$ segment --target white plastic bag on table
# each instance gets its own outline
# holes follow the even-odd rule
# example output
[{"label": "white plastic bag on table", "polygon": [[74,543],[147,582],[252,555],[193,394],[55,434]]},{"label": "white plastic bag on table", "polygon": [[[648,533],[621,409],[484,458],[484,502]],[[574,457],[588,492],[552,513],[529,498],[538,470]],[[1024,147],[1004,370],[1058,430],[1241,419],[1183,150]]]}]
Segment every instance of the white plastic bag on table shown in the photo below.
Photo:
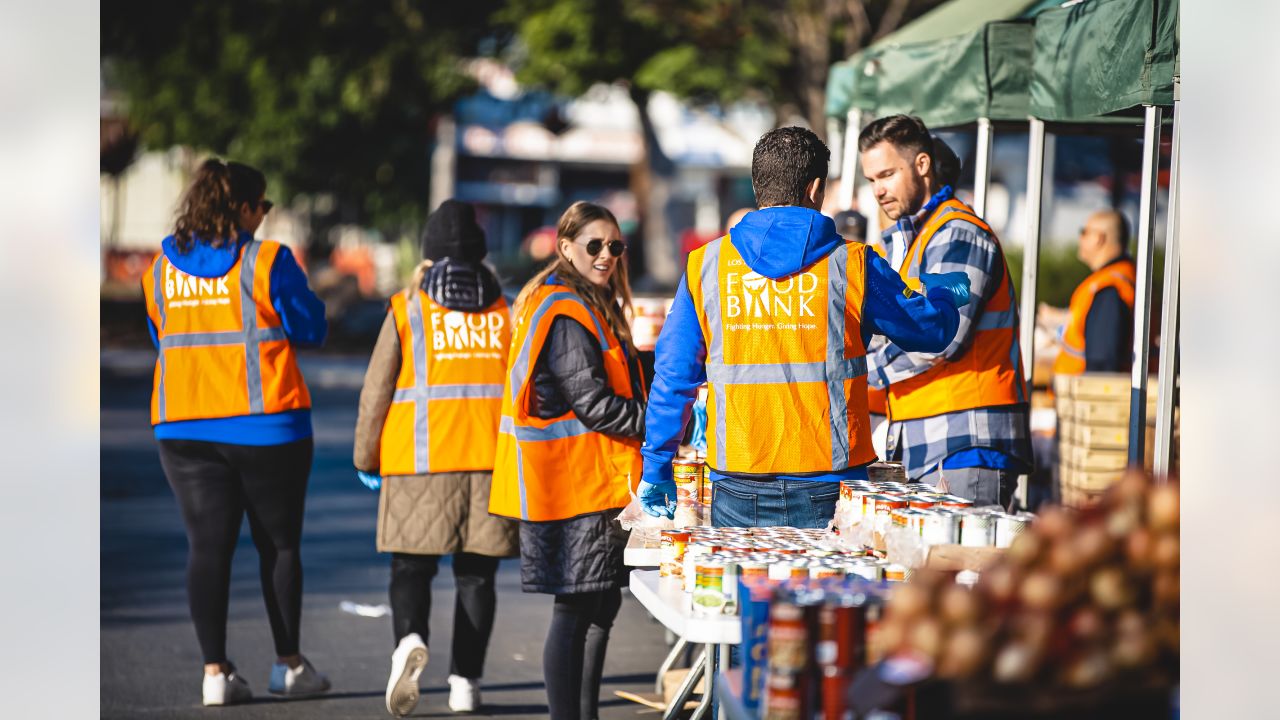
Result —
[{"label": "white plastic bag on table", "polygon": [[641,539],[657,541],[662,530],[674,529],[675,525],[672,519],[661,517],[655,517],[645,513],[637,496],[632,494],[630,501],[617,518],[623,529],[630,531]]}]

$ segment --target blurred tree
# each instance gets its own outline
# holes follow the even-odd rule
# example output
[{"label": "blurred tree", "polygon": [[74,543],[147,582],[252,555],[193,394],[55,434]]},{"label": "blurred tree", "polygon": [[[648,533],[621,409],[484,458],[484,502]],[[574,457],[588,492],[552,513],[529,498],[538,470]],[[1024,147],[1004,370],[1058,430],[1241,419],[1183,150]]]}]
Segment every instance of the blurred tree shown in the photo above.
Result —
[{"label": "blurred tree", "polygon": [[276,198],[287,201],[297,194],[333,198],[330,222],[361,222],[393,233],[418,223],[425,216],[434,118],[473,84],[461,67],[461,59],[475,56],[498,0],[444,3],[379,0],[352,4],[339,0],[305,0],[294,2],[233,3],[213,2],[112,2],[102,8],[102,49],[108,84],[124,91],[130,123],[149,148],[188,145],[256,165],[269,175]]},{"label": "blurred tree", "polygon": [[832,60],[846,57],[942,0],[510,0],[497,18],[513,31],[508,56],[522,83],[547,86],[560,94],[579,95],[595,83],[626,82],[641,119],[647,161],[632,176],[644,213],[644,255],[651,281],[672,286],[680,276],[672,232],[665,215],[674,168],[659,146],[647,110],[650,94],[661,89],[693,102],[727,104],[748,98],[770,102],[781,121],[799,112],[820,136],[825,136],[824,99],[827,72]]}]

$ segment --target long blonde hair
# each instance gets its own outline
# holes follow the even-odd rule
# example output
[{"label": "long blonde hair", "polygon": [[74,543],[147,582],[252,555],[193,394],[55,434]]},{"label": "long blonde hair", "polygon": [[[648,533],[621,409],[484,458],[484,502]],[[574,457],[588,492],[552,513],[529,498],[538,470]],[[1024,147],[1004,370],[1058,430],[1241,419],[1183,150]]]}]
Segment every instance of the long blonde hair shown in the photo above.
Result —
[{"label": "long blonde hair", "polygon": [[522,289],[516,298],[515,313],[519,318],[526,304],[535,291],[544,284],[550,275],[555,274],[559,282],[573,290],[594,310],[605,318],[614,334],[624,345],[631,357],[636,357],[629,322],[633,316],[631,291],[625,254],[620,258],[607,286],[599,287],[582,276],[559,249],[559,238],[573,239],[589,224],[597,220],[605,220],[618,227],[616,217],[604,206],[579,200],[570,206],[558,220],[556,258],[534,276]]},{"label": "long blonde hair", "polygon": [[434,265],[434,261],[430,259],[423,259],[414,269],[412,273],[410,283],[404,288],[403,293],[405,298],[411,300],[416,297],[417,293],[421,287],[427,272]]}]

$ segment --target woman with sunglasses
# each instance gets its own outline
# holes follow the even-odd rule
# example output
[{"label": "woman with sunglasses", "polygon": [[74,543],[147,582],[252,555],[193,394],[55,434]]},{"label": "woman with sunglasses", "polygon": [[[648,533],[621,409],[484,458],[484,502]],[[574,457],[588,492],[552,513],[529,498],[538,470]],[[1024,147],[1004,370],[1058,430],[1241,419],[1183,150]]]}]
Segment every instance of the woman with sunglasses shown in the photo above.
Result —
[{"label": "woman with sunglasses", "polygon": [[327,692],[330,682],[299,653],[299,631],[302,597],[302,571],[299,551],[306,491],[313,453],[309,392],[296,361],[295,346],[319,346],[328,332],[323,303],[309,289],[306,278],[287,246],[253,239],[272,203],[264,198],[266,182],[261,172],[247,165],[210,159],[201,166],[182,200],[173,234],[162,241],[162,250],[142,280],[151,337],[158,353],[150,411],[162,466],[177,499],[188,536],[187,594],[204,662],[203,705],[229,705],[252,699],[250,687],[226,656],[226,631],[232,558],[245,514],[260,558],[260,579],[277,656],[268,683],[270,693],[291,698]]},{"label": "woman with sunglasses", "polygon": [[578,201],[561,216],[557,229],[557,258],[525,285],[515,302],[516,324],[509,358],[490,507],[493,514],[520,519],[521,576],[523,591],[555,595],[553,614],[542,658],[551,719],[558,720],[596,720],[599,688],[610,629],[621,605],[621,589],[627,578],[622,556],[627,536],[614,519],[628,502],[633,484],[638,481],[645,398],[641,371],[629,329],[630,293],[621,232],[612,213],[598,205]]}]

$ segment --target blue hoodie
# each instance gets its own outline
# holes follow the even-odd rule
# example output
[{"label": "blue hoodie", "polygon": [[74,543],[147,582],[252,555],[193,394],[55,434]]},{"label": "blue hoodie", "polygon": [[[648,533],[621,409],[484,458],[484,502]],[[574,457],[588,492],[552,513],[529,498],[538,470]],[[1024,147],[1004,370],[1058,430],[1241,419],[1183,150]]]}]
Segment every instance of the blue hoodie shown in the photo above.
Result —
[{"label": "blue hoodie", "polygon": [[[169,422],[154,426],[155,438],[194,440],[258,446],[275,445],[296,441],[312,435],[310,410],[302,409],[279,413]],[[270,298],[274,308],[281,318],[286,335],[294,346],[317,347],[323,344],[327,331],[324,303],[309,289],[306,277],[288,247],[282,246],[276,256],[270,271]],[[251,234],[242,231],[233,244],[215,248],[204,242],[194,242],[189,252],[180,252],[173,237],[166,237],[162,242],[162,250],[167,260],[184,273],[197,277],[212,278],[225,276],[239,259],[241,248],[253,238]],[[153,343],[159,351],[157,330],[148,316],[148,329]]]},{"label": "blue hoodie", "polygon": [[[653,484],[671,479],[671,463],[685,429],[698,388],[706,382],[706,345],[685,277],[681,282],[657,343],[654,378],[646,411],[646,437],[642,452],[644,460],[642,479]],[[928,297],[908,292],[900,276],[878,254],[868,251],[861,331],[865,345],[873,334],[883,334],[905,349],[918,352],[942,352],[954,337],[960,320],[949,291],[943,289],[929,290]],[[826,257],[845,241],[836,231],[833,220],[813,210],[792,205],[752,211],[730,230],[729,240],[752,270],[773,280],[787,277]],[[785,479],[837,482],[841,479],[866,477],[865,466],[834,473],[781,477]]]}]

